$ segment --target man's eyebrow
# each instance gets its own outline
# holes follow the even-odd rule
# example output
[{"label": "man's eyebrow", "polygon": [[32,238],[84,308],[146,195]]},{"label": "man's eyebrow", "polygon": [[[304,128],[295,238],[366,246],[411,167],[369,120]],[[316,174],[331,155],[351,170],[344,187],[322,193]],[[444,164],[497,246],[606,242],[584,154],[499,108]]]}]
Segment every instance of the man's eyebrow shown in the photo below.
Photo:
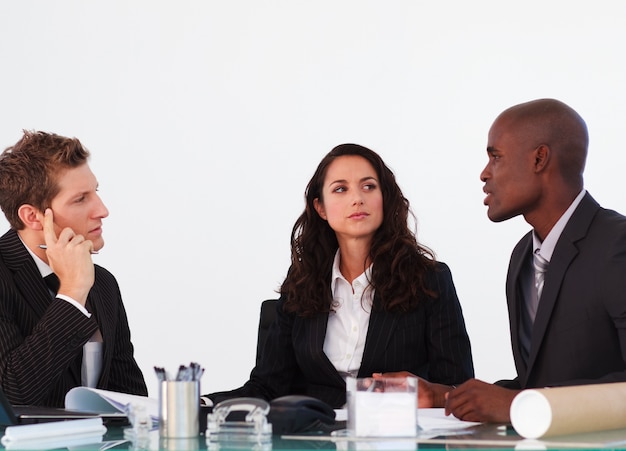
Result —
[{"label": "man's eyebrow", "polygon": [[486,150],[487,150],[487,152],[491,154],[498,151],[497,150],[495,147],[489,146],[488,146]]}]

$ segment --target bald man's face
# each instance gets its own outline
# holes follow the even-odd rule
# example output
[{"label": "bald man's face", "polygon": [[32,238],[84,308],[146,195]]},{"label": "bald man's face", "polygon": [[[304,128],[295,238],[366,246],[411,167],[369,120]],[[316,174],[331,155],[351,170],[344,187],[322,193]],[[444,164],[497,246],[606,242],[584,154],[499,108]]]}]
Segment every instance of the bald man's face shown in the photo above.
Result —
[{"label": "bald man's face", "polygon": [[487,195],[483,203],[488,207],[488,218],[496,223],[520,215],[525,215],[537,206],[541,192],[535,171],[535,160],[533,144],[520,136],[510,119],[500,116],[494,123],[489,131],[487,151],[489,160],[480,177],[484,184],[483,190]]}]

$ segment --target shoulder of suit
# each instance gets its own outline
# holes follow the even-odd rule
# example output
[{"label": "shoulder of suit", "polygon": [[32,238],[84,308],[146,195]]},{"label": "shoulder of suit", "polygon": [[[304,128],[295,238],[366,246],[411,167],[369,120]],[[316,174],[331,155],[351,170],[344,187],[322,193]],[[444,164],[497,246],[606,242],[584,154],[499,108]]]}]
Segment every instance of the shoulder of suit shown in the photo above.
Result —
[{"label": "shoulder of suit", "polygon": [[526,248],[530,247],[530,246],[532,242],[532,230],[531,230],[525,234],[518,242],[515,246],[513,250],[512,255],[514,255],[518,252],[526,250]]},{"label": "shoulder of suit", "polygon": [[96,277],[100,280],[108,280],[116,283],[116,280],[114,275],[105,268],[99,265],[95,264],[94,265]]}]

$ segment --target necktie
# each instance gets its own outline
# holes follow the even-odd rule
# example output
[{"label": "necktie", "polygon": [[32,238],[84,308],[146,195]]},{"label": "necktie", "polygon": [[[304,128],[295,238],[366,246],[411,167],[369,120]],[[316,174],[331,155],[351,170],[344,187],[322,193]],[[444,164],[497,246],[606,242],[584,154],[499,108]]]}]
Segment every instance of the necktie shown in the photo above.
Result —
[{"label": "necktie", "polygon": [[545,273],[549,265],[549,261],[544,258],[536,251],[533,255],[533,264],[535,272],[535,285],[537,292],[537,300],[540,300],[544,284]]},{"label": "necktie", "polygon": [[56,274],[52,273],[44,277],[44,281],[45,281],[48,287],[54,296],[58,293],[60,282]]}]

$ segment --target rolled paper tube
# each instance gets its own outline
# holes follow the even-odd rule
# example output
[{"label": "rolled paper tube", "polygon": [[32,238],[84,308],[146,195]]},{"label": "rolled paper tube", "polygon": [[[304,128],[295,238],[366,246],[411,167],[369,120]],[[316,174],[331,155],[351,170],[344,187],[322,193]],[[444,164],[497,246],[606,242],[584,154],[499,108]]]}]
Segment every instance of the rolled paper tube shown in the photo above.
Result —
[{"label": "rolled paper tube", "polygon": [[513,400],[510,410],[511,423],[518,434],[524,438],[535,439],[552,436],[626,428],[626,382],[523,390]]}]

